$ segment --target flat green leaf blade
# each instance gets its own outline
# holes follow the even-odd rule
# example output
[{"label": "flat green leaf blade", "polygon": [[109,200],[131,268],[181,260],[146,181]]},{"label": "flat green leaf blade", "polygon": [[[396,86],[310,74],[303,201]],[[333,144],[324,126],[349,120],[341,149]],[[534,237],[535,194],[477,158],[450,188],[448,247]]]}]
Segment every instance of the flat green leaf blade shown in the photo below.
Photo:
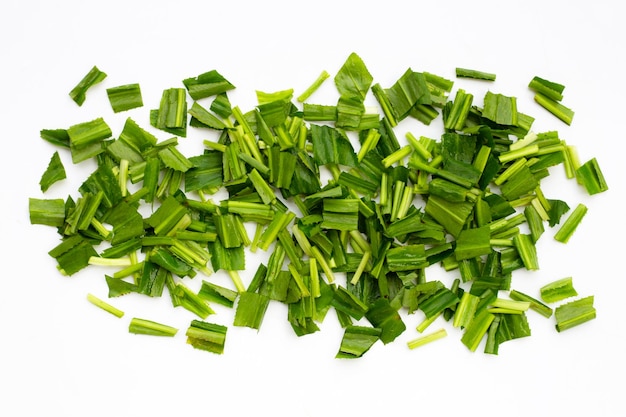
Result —
[{"label": "flat green leaf blade", "polygon": [[45,172],[43,173],[39,183],[42,192],[46,192],[51,185],[58,181],[62,180],[66,178],[66,172],[59,155],[58,152],[55,151],[49,162],[48,166]]}]

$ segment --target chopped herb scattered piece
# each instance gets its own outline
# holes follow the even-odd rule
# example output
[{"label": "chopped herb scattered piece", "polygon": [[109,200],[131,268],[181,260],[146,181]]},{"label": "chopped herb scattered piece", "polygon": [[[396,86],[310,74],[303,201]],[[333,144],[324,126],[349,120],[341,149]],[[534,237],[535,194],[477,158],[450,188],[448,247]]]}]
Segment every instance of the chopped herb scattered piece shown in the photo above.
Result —
[{"label": "chopped herb scattered piece", "polygon": [[540,93],[536,93],[534,97],[535,101],[551,113],[564,122],[568,125],[571,125],[574,114],[574,111],[555,100]]},{"label": "chopped herb scattered piece", "polygon": [[535,311],[547,318],[551,317],[553,312],[551,308],[544,304],[540,301],[528,295],[512,289],[509,295],[512,300],[530,302],[530,309]]},{"label": "chopped herb scattered piece", "polygon": [[62,227],[65,222],[66,211],[65,206],[65,201],[61,199],[43,199],[29,198],[29,215],[31,224],[35,224],[46,225],[56,227]]},{"label": "chopped herb scattered piece", "polygon": [[490,81],[496,81],[496,74],[476,70],[461,68],[457,67],[455,71],[457,77],[478,79]]},{"label": "chopped herb scattered piece", "polygon": [[227,327],[222,325],[204,322],[197,320],[193,320],[186,332],[187,339],[187,343],[197,349],[204,350],[218,354],[222,354],[224,350],[225,340],[226,339]]},{"label": "chopped herb scattered piece", "polygon": [[87,296],[87,300],[91,303],[109,313],[116,316],[116,317],[121,318],[124,314],[124,312],[109,304],[103,301],[94,295],[89,293]]},{"label": "chopped herb scattered piece", "polygon": [[129,327],[129,332],[134,334],[138,334],[155,336],[174,337],[178,331],[176,328],[149,320],[137,318],[132,318]]},{"label": "chopped herb scattered piece", "polygon": [[576,170],[576,176],[590,195],[597,194],[608,190],[608,186],[596,158],[592,158]]},{"label": "chopped herb scattered piece", "polygon": [[335,358],[348,359],[358,358],[362,356],[379,340],[382,330],[377,328],[373,328],[360,326],[349,326],[345,328],[344,333],[339,350]]},{"label": "chopped herb scattered piece", "polygon": [[567,277],[547,284],[540,288],[540,292],[541,298],[544,302],[549,303],[554,303],[570,297],[573,297],[578,295],[577,291],[574,289],[572,279],[571,277]]},{"label": "chopped herb scattered piece", "polygon": [[586,214],[588,210],[585,204],[579,203],[569,216],[561,226],[554,236],[554,239],[558,241],[563,243],[567,243]]},{"label": "chopped herb scattered piece", "polygon": [[70,97],[80,106],[83,104],[86,98],[86,93],[89,88],[105,79],[107,74],[101,71],[95,66],[94,66],[69,93]]},{"label": "chopped herb scattered piece", "polygon": [[107,89],[107,93],[112,109],[116,113],[144,106],[143,105],[143,101],[139,84],[136,83],[114,87]]},{"label": "chopped herb scattered piece", "polygon": [[447,336],[447,331],[443,328],[431,333],[412,340],[407,343],[408,348],[412,350]]},{"label": "chopped herb scattered piece", "polygon": [[59,155],[57,150],[55,151],[50,161],[46,170],[43,174],[40,181],[41,192],[46,192],[51,185],[58,181],[62,180],[66,178],[66,172]]},{"label": "chopped herb scattered piece", "polygon": [[560,332],[571,328],[596,318],[596,310],[593,305],[594,301],[593,295],[558,306],[555,310],[556,326],[557,331]]}]

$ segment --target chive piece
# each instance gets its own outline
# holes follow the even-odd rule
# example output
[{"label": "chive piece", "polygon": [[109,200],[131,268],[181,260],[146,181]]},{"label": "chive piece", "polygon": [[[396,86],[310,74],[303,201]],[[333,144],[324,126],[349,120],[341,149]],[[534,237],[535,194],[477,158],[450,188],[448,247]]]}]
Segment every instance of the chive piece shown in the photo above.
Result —
[{"label": "chive piece", "polygon": [[199,292],[198,291],[198,296],[210,302],[214,302],[232,308],[236,299],[239,294],[237,291],[234,291],[217,285],[204,280],[203,279],[201,288]]},{"label": "chive piece", "polygon": [[187,104],[185,94],[185,89],[179,88],[171,88],[163,91],[159,108],[156,114],[156,119],[154,127],[164,130],[173,129],[180,129],[181,136],[185,137],[184,129],[186,129],[187,121],[186,115],[187,113]]},{"label": "chive piece", "polygon": [[100,82],[106,78],[107,74],[101,71],[95,66],[94,66],[69,93],[70,97],[81,107],[86,98],[86,93],[89,88],[96,84]]},{"label": "chive piece", "polygon": [[516,97],[510,97],[488,91],[484,98],[484,106],[482,114],[483,117],[500,125],[516,125],[518,118]]},{"label": "chive piece", "polygon": [[463,328],[467,327],[473,318],[480,300],[478,296],[473,295],[468,292],[464,292],[458,305],[455,312],[453,323],[453,327],[459,327]]},{"label": "chive piece", "polygon": [[217,324],[205,322],[193,319],[186,332],[187,339],[187,343],[197,349],[203,350],[218,354],[223,354],[226,339],[227,327]]},{"label": "chive piece", "polygon": [[369,327],[350,325],[345,328],[344,333],[338,353],[336,354],[336,358],[343,359],[350,359],[362,357],[379,339],[383,330]]},{"label": "chive piece", "polygon": [[603,174],[596,159],[597,158],[592,158],[576,170],[576,176],[585,188],[589,195],[597,194],[608,190],[608,186],[606,182]]},{"label": "chive piece", "polygon": [[555,101],[561,101],[563,98],[562,92],[563,93],[565,87],[563,85],[535,76],[530,82],[528,86],[532,90],[545,96]]},{"label": "chive piece", "polygon": [[431,333],[409,341],[407,343],[408,348],[412,350],[447,336],[447,331],[443,328]]},{"label": "chive piece", "polygon": [[571,276],[566,278],[560,279],[547,284],[540,288],[540,292],[541,298],[544,302],[551,303],[557,302],[567,298],[577,296],[578,294],[574,288]]},{"label": "chive piece", "polygon": [[46,225],[56,227],[60,227],[64,225],[65,221],[65,202],[61,199],[43,199],[29,198],[29,215],[31,224],[35,224]]},{"label": "chive piece", "polygon": [[301,103],[305,101],[321,86],[324,81],[330,77],[330,74],[324,70],[320,74],[314,82],[301,94],[297,97],[297,101]]},{"label": "chive piece", "polygon": [[269,298],[265,295],[246,291],[240,293],[234,320],[234,326],[248,327],[259,330],[262,322],[269,303]]},{"label": "chive piece", "polygon": [[519,234],[513,237],[513,242],[526,269],[531,270],[538,270],[539,268],[538,260],[537,256],[536,247],[532,240],[531,236],[526,234]]},{"label": "chive piece", "polygon": [[216,116],[211,113],[199,104],[196,102],[194,102],[188,112],[192,117],[192,121],[200,123],[200,126],[218,130],[222,130],[226,128],[226,124]]},{"label": "chive piece", "polygon": [[407,329],[396,309],[393,308],[388,299],[380,298],[369,306],[366,316],[367,320],[376,328],[381,329],[379,337],[384,344],[387,344],[393,341]]},{"label": "chive piece", "polygon": [[496,81],[496,74],[476,70],[461,68],[457,67],[455,70],[456,76],[462,78],[469,78],[485,80],[490,81]]},{"label": "chive piece", "polygon": [[175,336],[178,331],[176,328],[149,320],[137,318],[132,318],[129,327],[129,332],[135,334],[158,336],[171,337]]},{"label": "chive piece", "polygon": [[50,160],[47,168],[44,173],[43,173],[39,183],[42,192],[46,192],[51,185],[58,181],[62,180],[66,178],[66,172],[63,165],[59,155],[57,151],[55,151]]},{"label": "chive piece", "polygon": [[117,113],[135,108],[142,107],[143,103],[140,86],[136,83],[109,88],[106,90],[109,101],[114,112]]},{"label": "chive piece", "polygon": [[88,293],[87,296],[87,300],[91,303],[109,313],[119,318],[121,318],[124,314],[124,312],[109,304],[103,301],[97,297],[92,294]]},{"label": "chive piece", "polygon": [[558,306],[555,311],[556,324],[556,328],[558,332],[566,330],[596,318],[596,310],[593,305],[594,300],[594,296],[589,296],[584,298],[580,299]]},{"label": "chive piece", "polygon": [[196,100],[224,93],[235,88],[236,87],[223,77],[220,73],[215,70],[211,70],[194,77],[188,78],[183,80],[183,83],[188,91],[192,99]]},{"label": "chive piece", "polygon": [[571,125],[574,114],[574,111],[573,111],[560,103],[540,93],[536,93],[534,97],[535,101],[551,113],[564,122],[568,125]]},{"label": "chive piece", "polygon": [[547,318],[552,317],[553,310],[549,307],[538,300],[525,294],[515,290],[511,290],[509,296],[512,300],[530,302],[530,309],[535,311]]},{"label": "chive piece", "polygon": [[584,204],[580,203],[571,213],[569,216],[561,226],[559,230],[555,233],[554,238],[556,240],[563,243],[567,243],[584,217],[587,212],[587,208]]},{"label": "chive piece", "polygon": [[478,314],[474,318],[466,328],[461,339],[462,343],[472,352],[476,350],[482,339],[490,327],[496,316],[486,310],[483,310]]},{"label": "chive piece", "polygon": [[491,237],[489,226],[482,226],[484,227],[463,230],[460,232],[456,241],[455,256],[457,261],[473,258],[480,256],[489,254],[491,250],[490,236]]}]

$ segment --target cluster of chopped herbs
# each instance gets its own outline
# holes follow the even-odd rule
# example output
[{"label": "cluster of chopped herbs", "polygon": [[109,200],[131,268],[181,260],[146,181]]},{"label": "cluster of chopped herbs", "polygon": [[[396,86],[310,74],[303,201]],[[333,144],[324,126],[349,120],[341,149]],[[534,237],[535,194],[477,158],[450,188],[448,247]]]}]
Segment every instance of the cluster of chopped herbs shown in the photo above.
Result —
[{"label": "cluster of chopped herbs", "polygon": [[[581,203],[561,222],[570,209],[566,202],[546,197],[540,185],[552,166],[563,165],[568,178],[574,178],[592,195],[609,189],[595,158],[581,165],[574,150],[555,131],[532,132],[533,117],[519,111],[516,98],[488,91],[480,107],[472,94],[459,88],[451,99],[453,82],[437,75],[409,69],[387,89],[374,82],[360,56],[352,53],[333,79],[340,96],[335,104],[311,104],[307,100],[330,75],[325,70],[297,99],[302,108],[293,103],[293,89],[269,93],[257,92],[258,105],[247,113],[230,103],[228,92],[236,87],[215,70],[182,81],[183,87],[166,89],[157,109],[149,111],[149,125],[175,136],[162,142],[129,117],[117,137],[102,117],[62,129],[41,130],[41,138],[70,152],[74,164],[94,158],[98,166],[80,186],[77,199],[30,199],[30,223],[56,227],[62,241],[49,252],[63,275],[72,275],[90,265],[118,266],[116,272],[105,277],[111,299],[133,292],[154,298],[169,293],[173,306],[185,308],[196,316],[186,332],[187,342],[196,348],[222,354],[228,327],[205,321],[213,313],[212,303],[234,308],[233,325],[260,329],[269,302],[285,303],[288,322],[298,337],[316,332],[332,307],[345,331],[336,357],[359,358],[376,342],[390,343],[407,329],[400,312],[424,314],[416,330],[423,332],[438,319],[449,321],[462,332],[461,342],[474,352],[484,339],[486,353],[497,354],[500,343],[531,334],[526,314],[530,309],[549,319],[554,310],[546,304],[577,296],[569,277],[540,288],[541,301],[512,288],[512,273],[518,269],[537,270],[540,264],[535,245],[547,227],[560,227],[553,238],[566,243],[588,210]],[[536,92],[537,101],[569,125],[574,113],[561,104],[563,85],[535,77],[528,86]],[[556,330],[561,331],[595,318],[592,295],[556,307]],[[407,145],[402,147],[393,129],[406,117],[428,124],[441,115],[444,130],[439,139],[406,134]],[[188,158],[177,149],[178,137],[185,137],[189,127],[219,131],[218,141],[204,141],[205,152]],[[112,108],[116,113],[144,105],[138,83],[106,89]],[[179,329],[145,319],[131,318],[129,332],[173,337]],[[67,175],[56,151],[40,181],[42,193]],[[107,76],[95,66],[69,95],[81,106],[90,87]],[[269,252],[267,264],[260,264],[249,283],[238,272],[246,269],[245,253]],[[458,275],[451,285],[427,278],[426,269],[435,263]],[[407,343],[411,349],[448,335],[443,327]],[[456,76],[493,81],[496,75],[457,67]],[[230,289],[210,281],[211,272],[223,269],[233,281]],[[87,300],[120,318],[125,313],[89,293]],[[364,101],[370,90],[382,109],[382,115],[365,108]],[[202,288],[194,293],[185,281],[201,274]],[[210,197],[222,189],[229,197],[216,203]],[[154,208],[148,217],[140,215],[140,204]],[[349,134],[359,138],[360,149],[354,150]],[[321,170],[333,177],[323,185]],[[246,226],[252,224],[256,231],[249,237]]]}]

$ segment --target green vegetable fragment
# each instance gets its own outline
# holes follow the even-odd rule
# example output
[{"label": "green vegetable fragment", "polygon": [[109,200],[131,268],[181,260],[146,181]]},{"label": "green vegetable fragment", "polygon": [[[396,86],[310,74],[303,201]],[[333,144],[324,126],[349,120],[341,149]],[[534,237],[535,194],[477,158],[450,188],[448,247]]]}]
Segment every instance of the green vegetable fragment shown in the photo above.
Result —
[{"label": "green vegetable fragment", "polygon": [[447,336],[447,333],[445,329],[440,329],[434,332],[412,340],[407,343],[408,348],[412,350]]},{"label": "green vegetable fragment", "polygon": [[537,312],[547,318],[551,317],[553,312],[551,308],[544,304],[540,301],[528,295],[521,292],[512,289],[509,295],[512,300],[529,302],[530,306],[529,308]]},{"label": "green vegetable fragment", "polygon": [[107,74],[101,71],[95,66],[94,66],[69,93],[70,97],[81,107],[86,98],[86,93],[89,88],[105,79]]},{"label": "green vegetable fragment", "polygon": [[107,93],[112,109],[116,113],[144,106],[143,105],[143,101],[139,84],[136,83],[114,87],[107,89]]},{"label": "green vegetable fragment", "polygon": [[105,302],[101,300],[97,297],[91,294],[87,294],[87,300],[91,303],[109,313],[119,318],[121,318],[124,314],[124,312]]},{"label": "green vegetable fragment", "polygon": [[188,91],[190,96],[195,100],[217,95],[224,93],[235,88],[236,87],[223,77],[220,73],[215,70],[212,70],[205,73],[201,74],[194,78],[188,78],[183,80],[183,83]]},{"label": "green vegetable fragment", "polygon": [[382,331],[381,329],[358,326],[349,326],[345,328],[344,333],[338,353],[336,354],[336,358],[345,359],[352,359],[361,357],[378,341]]},{"label": "green vegetable fragment", "polygon": [[541,298],[544,302],[551,303],[557,302],[570,297],[577,296],[578,294],[576,290],[574,289],[571,277],[567,277],[547,284],[540,288],[540,292]]},{"label": "green vegetable fragment", "polygon": [[568,125],[571,125],[574,115],[574,111],[560,103],[540,93],[536,93],[534,97],[535,101],[551,113],[564,122]]},{"label": "green vegetable fragment", "polygon": [[132,318],[129,327],[129,332],[135,334],[147,335],[156,336],[171,337],[175,336],[178,331],[176,328],[149,320],[137,318]]},{"label": "green vegetable fragment", "polygon": [[266,295],[245,291],[247,292],[240,292],[233,324],[236,326],[249,327],[258,330],[261,325],[270,301]]},{"label": "green vegetable fragment", "polygon": [[581,166],[576,171],[576,177],[582,184],[590,195],[597,194],[608,190],[608,186],[596,158],[592,158]]},{"label": "green vegetable fragment", "polygon": [[555,101],[561,101],[563,98],[562,92],[563,93],[565,87],[563,85],[535,76],[529,83],[528,87],[538,93],[540,93],[549,98]]},{"label": "green vegetable fragment", "polygon": [[456,67],[455,71],[457,77],[466,78],[471,78],[484,80],[491,81],[496,81],[496,74],[475,70]]},{"label": "green vegetable fragment", "polygon": [[594,301],[593,295],[558,306],[555,310],[556,326],[557,331],[560,332],[579,325],[596,318],[596,310],[593,305]]},{"label": "green vegetable fragment", "polygon": [[187,339],[187,343],[197,349],[203,350],[218,354],[222,354],[224,350],[225,340],[226,339],[227,327],[222,325],[204,322],[197,320],[193,320],[186,332]]},{"label": "green vegetable fragment", "polygon": [[561,226],[554,236],[554,239],[562,243],[567,243],[586,214],[588,210],[585,204],[579,203],[569,216]]},{"label": "green vegetable fragment", "polygon": [[59,227],[63,226],[65,219],[65,202],[61,199],[43,199],[29,198],[29,215],[31,224],[38,224]]},{"label": "green vegetable fragment", "polygon": [[41,192],[46,192],[51,185],[58,181],[62,180],[66,178],[66,172],[59,155],[56,151],[51,158],[51,159],[46,170],[43,174],[39,183],[41,188]]}]

